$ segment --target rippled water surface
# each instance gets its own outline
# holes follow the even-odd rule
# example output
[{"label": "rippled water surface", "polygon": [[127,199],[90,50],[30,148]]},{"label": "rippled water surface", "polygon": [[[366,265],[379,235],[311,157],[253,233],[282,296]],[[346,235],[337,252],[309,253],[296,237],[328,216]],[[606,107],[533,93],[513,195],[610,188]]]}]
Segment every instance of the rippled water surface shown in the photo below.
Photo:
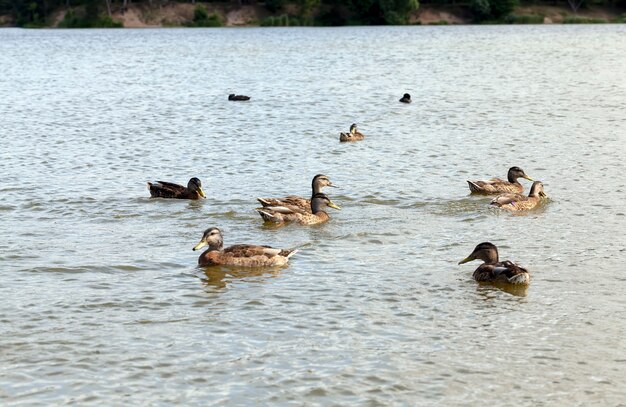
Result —
[{"label": "rippled water surface", "polygon": [[[626,25],[603,26],[451,27],[116,30],[0,30],[0,224],[0,404],[159,405],[590,405],[613,406],[626,404],[626,270],[626,178]],[[192,249],[209,225],[222,228],[227,245],[246,242],[301,249],[287,268],[276,270],[199,269]],[[341,189],[327,191],[341,207],[324,226],[269,228],[254,211],[257,196],[309,195],[312,175],[326,173]],[[550,201],[538,210],[520,216],[493,211],[485,198],[469,196],[465,180],[501,176],[514,164],[544,182]],[[477,264],[457,265],[482,240],[497,243],[502,257],[529,267],[533,279],[529,289],[515,291],[475,284],[470,275]],[[150,199],[144,182],[157,179],[186,183],[193,175],[202,180],[209,198],[200,202]],[[338,134],[355,121],[367,139],[357,144],[338,144]],[[226,102],[230,92],[252,95],[250,103]],[[404,106],[396,101],[405,91],[413,94],[414,104]]]}]

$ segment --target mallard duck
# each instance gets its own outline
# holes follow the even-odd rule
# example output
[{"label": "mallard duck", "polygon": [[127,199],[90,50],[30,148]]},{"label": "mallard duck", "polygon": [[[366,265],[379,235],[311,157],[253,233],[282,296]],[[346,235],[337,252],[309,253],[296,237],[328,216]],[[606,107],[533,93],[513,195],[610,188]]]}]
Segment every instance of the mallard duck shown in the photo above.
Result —
[{"label": "mallard duck", "polygon": [[401,99],[399,99],[400,102],[405,103],[410,103],[412,102],[410,94],[406,93],[405,93]]},{"label": "mallard duck", "polygon": [[225,249],[223,247],[223,236],[218,228],[213,227],[206,230],[205,231],[201,240],[192,250],[196,251],[208,245],[208,249],[201,254],[198,260],[198,265],[203,267],[207,266],[220,265],[246,267],[261,267],[282,266],[287,264],[291,256],[298,251],[294,249],[278,249],[267,246],[241,244],[231,246]]},{"label": "mallard duck", "polygon": [[249,96],[241,95],[229,94],[228,99],[230,101],[246,101],[250,100],[250,98]]},{"label": "mallard duck", "polygon": [[349,133],[340,133],[340,142],[350,142],[363,140],[365,137],[362,133],[358,132],[357,125],[353,123],[350,127],[350,129]]},{"label": "mallard duck", "polygon": [[543,189],[543,185],[540,181],[536,181],[532,184],[528,197],[520,194],[502,194],[492,199],[491,204],[492,205],[511,211],[516,211],[529,210],[534,208],[538,205],[542,198],[547,196]]},{"label": "mallard duck", "polygon": [[508,170],[507,181],[498,178],[494,178],[487,181],[467,181],[469,188],[472,193],[490,194],[507,193],[523,193],[523,186],[518,182],[518,178],[522,178],[533,181],[521,168],[514,166]]},{"label": "mallard duck", "polygon": [[161,181],[157,181],[154,183],[148,182],[147,184],[150,191],[151,197],[153,197],[183,199],[190,199],[195,200],[201,197],[206,199],[206,196],[202,189],[200,180],[194,177],[190,179],[186,187],[173,183]]},{"label": "mallard duck", "polygon": [[[310,199],[303,198],[298,196],[289,196],[282,198],[256,198],[261,203],[263,207],[274,206],[292,206],[306,212],[311,213],[311,208]],[[322,192],[322,187],[335,187],[326,175],[318,174],[312,180],[312,196]]]},{"label": "mallard duck", "polygon": [[526,269],[521,267],[510,261],[499,261],[498,251],[496,246],[489,242],[483,242],[476,246],[473,252],[467,257],[457,264],[463,264],[477,259],[485,261],[473,273],[474,279],[479,282],[501,282],[513,284],[527,284],[531,281],[529,273]]},{"label": "mallard duck", "polygon": [[322,209],[326,206],[336,209],[342,209],[335,204],[323,193],[317,193],[312,198],[310,203],[311,209],[311,213],[306,212],[295,206],[269,206],[256,209],[265,221],[275,223],[296,222],[305,225],[312,225],[322,223],[328,221],[331,217]]}]

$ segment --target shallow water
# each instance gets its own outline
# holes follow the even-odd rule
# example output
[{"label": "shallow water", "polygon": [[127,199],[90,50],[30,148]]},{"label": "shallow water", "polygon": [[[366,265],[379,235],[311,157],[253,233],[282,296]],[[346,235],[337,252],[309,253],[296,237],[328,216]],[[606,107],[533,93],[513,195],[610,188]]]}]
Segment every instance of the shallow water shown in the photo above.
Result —
[{"label": "shallow water", "polygon": [[[603,26],[357,27],[350,28],[97,30],[0,30],[1,199],[0,286],[0,403],[15,405],[57,404],[344,405],[623,405],[626,399],[625,238],[626,44],[626,25]],[[301,248],[288,268],[273,270],[198,269],[192,248],[209,225],[222,228],[227,245],[246,242]],[[314,174],[326,173],[341,189],[327,191],[344,210],[331,212],[331,221],[318,227],[265,227],[255,212],[255,196],[307,195]],[[469,196],[465,180],[505,175],[508,166],[519,165],[532,177],[543,181],[550,200],[542,208],[520,216],[489,209],[488,198]],[[498,244],[502,258],[517,261],[531,270],[533,281],[527,291],[477,285],[470,277],[477,264],[457,265],[481,240]],[[185,183],[192,175],[201,178],[209,199],[200,202],[151,200],[144,182],[156,179]],[[355,121],[367,138],[361,143],[339,144],[337,135]],[[230,92],[252,95],[248,103],[225,102]],[[413,94],[414,104],[404,106],[396,101],[405,91]]]}]

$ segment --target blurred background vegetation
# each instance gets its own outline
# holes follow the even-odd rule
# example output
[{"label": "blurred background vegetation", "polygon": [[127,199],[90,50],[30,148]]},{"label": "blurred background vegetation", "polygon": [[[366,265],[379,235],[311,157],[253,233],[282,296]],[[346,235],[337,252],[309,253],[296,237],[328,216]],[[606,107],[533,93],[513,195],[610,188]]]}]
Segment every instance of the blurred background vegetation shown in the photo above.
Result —
[{"label": "blurred background vegetation", "polygon": [[[231,2],[205,2],[196,4],[195,0],[180,1],[150,0],[0,0],[0,16],[9,16],[13,21],[13,25],[32,28],[50,26],[51,14],[65,9],[62,20],[55,25],[64,28],[121,27],[121,23],[111,17],[116,13],[122,13],[130,7],[139,5],[152,8],[156,8],[173,3],[194,3],[193,19],[182,25],[198,27],[217,27],[225,24],[224,17],[218,13],[207,11],[207,6],[218,4],[227,7],[239,7],[245,5],[250,5],[264,9],[268,16],[256,23],[263,26],[292,26],[313,25],[330,26],[353,25],[399,25],[411,23],[410,17],[420,6],[419,0],[267,0],[263,1],[249,0],[231,0]],[[540,15],[517,15],[513,14],[515,8],[519,6],[519,0],[421,0],[422,5],[441,6],[449,6],[464,10],[471,16],[471,22],[480,23],[508,23],[517,24],[542,23],[544,17]],[[596,5],[626,10],[626,0],[553,0],[541,1],[525,0],[524,5],[534,5],[559,6],[569,9],[576,14],[577,10]],[[600,21],[574,15],[563,19],[563,23],[591,23]],[[615,22],[626,22],[625,14]]]}]

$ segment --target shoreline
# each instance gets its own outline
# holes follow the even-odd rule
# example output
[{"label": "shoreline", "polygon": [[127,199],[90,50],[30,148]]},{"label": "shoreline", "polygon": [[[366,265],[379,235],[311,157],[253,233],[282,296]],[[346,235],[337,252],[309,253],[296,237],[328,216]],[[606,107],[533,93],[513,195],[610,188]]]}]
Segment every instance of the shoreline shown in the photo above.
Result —
[{"label": "shoreline", "polygon": [[[321,24],[304,24],[297,18],[297,9],[289,8],[272,13],[260,5],[236,5],[232,3],[169,3],[151,6],[145,3],[130,4],[123,10],[119,7],[112,10],[110,19],[121,26],[115,28],[161,28],[194,27],[194,10],[199,6],[204,7],[209,15],[215,18],[216,24],[204,26],[226,27],[303,26],[329,26]],[[410,16],[408,25],[478,25],[501,24],[505,25],[528,24],[577,24],[600,23],[626,23],[626,10],[608,6],[590,6],[575,13],[569,7],[539,4],[517,6],[506,18],[496,21],[477,22],[467,6],[457,5],[444,5],[422,4]],[[62,23],[67,14],[80,9],[63,7],[53,11],[44,25],[30,28],[63,28]],[[0,15],[0,28],[18,27],[13,18],[8,15]],[[347,26],[368,24],[342,24]]]}]

